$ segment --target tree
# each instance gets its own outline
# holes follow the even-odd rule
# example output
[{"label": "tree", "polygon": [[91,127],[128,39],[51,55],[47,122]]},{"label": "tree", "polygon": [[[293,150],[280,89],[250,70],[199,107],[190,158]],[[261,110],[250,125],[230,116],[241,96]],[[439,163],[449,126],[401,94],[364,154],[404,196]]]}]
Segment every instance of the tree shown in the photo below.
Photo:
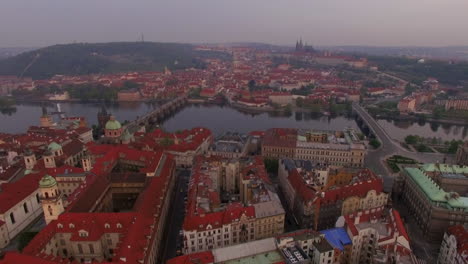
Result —
[{"label": "tree", "polygon": [[418,143],[419,139],[419,137],[415,135],[409,135],[405,137],[405,143],[411,145]]},{"label": "tree", "polygon": [[442,106],[436,106],[433,111],[433,118],[436,119],[440,119],[445,111],[444,107]]},{"label": "tree", "polygon": [[381,143],[376,139],[374,138],[370,140],[369,143],[374,149],[376,149],[380,147],[381,145]]},{"label": "tree", "polygon": [[304,105],[304,99],[302,97],[298,97],[296,100],[296,106],[302,108]]},{"label": "tree", "polygon": [[454,140],[450,141],[450,142],[448,150],[448,153],[453,154],[457,152],[458,148],[459,145],[462,144],[462,141],[459,141]]}]

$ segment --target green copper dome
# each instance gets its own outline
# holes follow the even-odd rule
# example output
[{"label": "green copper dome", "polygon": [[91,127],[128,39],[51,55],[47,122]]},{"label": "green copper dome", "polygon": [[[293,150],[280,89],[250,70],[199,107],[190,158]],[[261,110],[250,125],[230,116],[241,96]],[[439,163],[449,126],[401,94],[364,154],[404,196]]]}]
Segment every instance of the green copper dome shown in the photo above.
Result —
[{"label": "green copper dome", "polygon": [[62,148],[60,145],[55,142],[53,142],[48,145],[48,149],[52,151],[56,151]]},{"label": "green copper dome", "polygon": [[55,179],[51,176],[46,174],[41,180],[40,179],[39,186],[42,188],[49,188],[56,185],[57,183]]},{"label": "green copper dome", "polygon": [[119,122],[112,116],[111,115],[109,122],[108,120],[105,126],[105,129],[108,130],[117,130],[121,128],[121,126],[120,122]]}]

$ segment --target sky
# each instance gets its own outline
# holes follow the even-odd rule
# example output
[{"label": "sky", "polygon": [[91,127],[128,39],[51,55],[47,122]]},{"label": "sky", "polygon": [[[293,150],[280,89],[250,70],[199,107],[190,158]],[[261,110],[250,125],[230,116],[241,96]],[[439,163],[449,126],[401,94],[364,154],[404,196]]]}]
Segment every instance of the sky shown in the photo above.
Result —
[{"label": "sky", "polygon": [[468,0],[0,0],[0,47],[36,47],[77,42],[137,41],[144,34],[145,41],[197,43],[258,42],[285,45],[293,45],[300,36],[307,43],[318,46],[331,45],[406,46],[439,46],[468,45]]}]

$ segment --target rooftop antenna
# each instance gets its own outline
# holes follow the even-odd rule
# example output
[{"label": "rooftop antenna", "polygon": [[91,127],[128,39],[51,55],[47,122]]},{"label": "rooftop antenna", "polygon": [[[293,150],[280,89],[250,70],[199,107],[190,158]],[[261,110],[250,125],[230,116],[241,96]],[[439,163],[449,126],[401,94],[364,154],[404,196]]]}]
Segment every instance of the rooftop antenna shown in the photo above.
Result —
[{"label": "rooftop antenna", "polygon": [[142,32],[141,37],[141,42],[144,42],[144,34]]}]

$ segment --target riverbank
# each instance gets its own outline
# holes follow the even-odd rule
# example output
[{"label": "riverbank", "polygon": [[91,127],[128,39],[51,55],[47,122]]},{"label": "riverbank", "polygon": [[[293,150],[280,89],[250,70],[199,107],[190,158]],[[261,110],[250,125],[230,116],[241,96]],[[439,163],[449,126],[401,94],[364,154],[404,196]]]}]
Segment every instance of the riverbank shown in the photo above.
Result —
[{"label": "riverbank", "polygon": [[463,125],[461,126],[467,125],[468,127],[468,120],[454,119],[444,119],[426,118],[422,118],[417,116],[409,115],[398,115],[400,116],[392,115],[386,115],[378,114],[374,116],[374,118],[379,119],[391,120],[398,121],[407,121],[418,122],[422,121],[432,123],[434,123],[452,125]]}]

